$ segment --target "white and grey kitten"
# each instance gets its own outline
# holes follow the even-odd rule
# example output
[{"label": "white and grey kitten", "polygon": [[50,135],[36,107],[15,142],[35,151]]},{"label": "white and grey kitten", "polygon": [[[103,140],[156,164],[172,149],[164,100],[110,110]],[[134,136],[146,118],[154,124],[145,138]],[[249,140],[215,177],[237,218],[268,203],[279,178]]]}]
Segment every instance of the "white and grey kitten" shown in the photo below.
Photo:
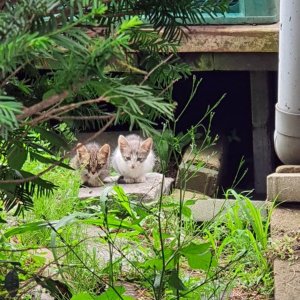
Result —
[{"label": "white and grey kitten", "polygon": [[121,175],[118,180],[119,183],[140,183],[145,181],[145,177],[146,173],[151,172],[154,166],[155,162],[155,157],[154,153],[152,149],[153,145],[153,141],[151,137],[144,140],[137,135],[133,134],[125,137],[122,135],[119,136],[118,141],[118,146],[114,152],[112,158],[112,165],[115,170]]},{"label": "white and grey kitten", "polygon": [[81,178],[83,185],[91,187],[97,187],[103,185],[103,181],[109,174],[109,165],[110,151],[110,147],[107,143],[101,147],[95,143],[90,143],[86,145],[79,143],[76,148],[76,155],[71,161],[70,165],[75,169],[81,169]]}]

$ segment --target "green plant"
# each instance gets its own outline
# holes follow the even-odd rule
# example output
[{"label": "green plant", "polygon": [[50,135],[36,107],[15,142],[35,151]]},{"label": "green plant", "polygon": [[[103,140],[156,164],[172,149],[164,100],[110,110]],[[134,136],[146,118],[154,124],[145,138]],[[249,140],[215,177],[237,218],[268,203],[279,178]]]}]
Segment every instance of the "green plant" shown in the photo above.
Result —
[{"label": "green plant", "polygon": [[270,218],[272,213],[273,207],[258,207],[246,196],[237,193],[231,189],[224,194],[226,199],[235,199],[235,203],[226,208],[226,213],[221,213],[205,231],[209,240],[213,243],[213,247],[218,258],[222,260],[235,260],[238,256],[244,255],[236,269],[235,268],[236,277],[242,284],[250,288],[257,285],[264,293],[271,293],[273,284],[270,274],[271,272],[271,267],[268,261],[267,256],[269,245]]}]

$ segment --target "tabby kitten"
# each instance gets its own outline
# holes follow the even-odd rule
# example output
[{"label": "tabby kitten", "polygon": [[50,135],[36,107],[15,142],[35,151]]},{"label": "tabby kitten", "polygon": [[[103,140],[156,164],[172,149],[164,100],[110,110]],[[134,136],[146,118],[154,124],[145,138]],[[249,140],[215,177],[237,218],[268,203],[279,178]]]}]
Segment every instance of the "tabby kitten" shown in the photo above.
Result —
[{"label": "tabby kitten", "polygon": [[99,144],[94,143],[90,143],[86,145],[79,143],[77,146],[76,155],[71,161],[70,165],[75,169],[81,169],[81,178],[83,185],[91,187],[97,187],[103,185],[103,181],[109,174],[109,167],[110,147],[107,143],[100,148]]},{"label": "tabby kitten", "polygon": [[112,161],[113,168],[121,175],[118,180],[118,183],[140,183],[145,181],[145,177],[146,173],[151,172],[154,166],[155,160],[155,156],[153,150],[152,151],[153,142],[152,138],[148,138],[144,140],[137,135],[133,134],[125,137],[122,135],[119,136],[118,141],[118,146],[113,154]]}]

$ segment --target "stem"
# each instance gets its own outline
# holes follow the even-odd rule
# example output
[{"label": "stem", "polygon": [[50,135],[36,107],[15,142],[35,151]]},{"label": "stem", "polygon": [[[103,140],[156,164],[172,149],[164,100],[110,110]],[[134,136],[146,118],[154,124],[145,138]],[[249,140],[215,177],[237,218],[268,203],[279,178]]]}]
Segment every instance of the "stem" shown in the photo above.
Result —
[{"label": "stem", "polygon": [[106,236],[108,244],[109,250],[109,282],[112,287],[114,284],[114,280],[113,261],[113,250],[112,243],[108,221],[108,211],[107,202],[105,202],[104,219],[104,226],[106,229]]},{"label": "stem", "polygon": [[160,281],[158,289],[157,299],[159,300],[162,299],[164,292],[164,282],[163,282],[165,271],[166,266],[164,249],[164,245],[162,225],[161,219],[162,211],[162,204],[164,185],[164,181],[165,177],[164,174],[163,174],[161,186],[161,190],[160,195],[159,204],[158,221],[159,237],[161,248],[162,264],[162,268],[160,276]]}]

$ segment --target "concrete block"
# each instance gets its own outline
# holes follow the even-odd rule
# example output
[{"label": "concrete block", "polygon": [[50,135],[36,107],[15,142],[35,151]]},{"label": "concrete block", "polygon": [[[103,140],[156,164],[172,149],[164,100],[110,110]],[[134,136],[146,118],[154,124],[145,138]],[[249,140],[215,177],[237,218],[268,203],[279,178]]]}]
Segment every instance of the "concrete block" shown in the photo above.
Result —
[{"label": "concrete block", "polygon": [[[179,178],[183,171],[185,172],[186,184],[186,190],[193,191],[205,194],[212,197],[216,194],[220,179],[222,171],[224,148],[224,139],[221,139],[216,143],[217,144],[201,150],[201,142],[198,144],[196,152],[189,148],[187,150],[184,154],[177,176],[176,187],[180,189],[180,183]],[[199,166],[203,165],[203,167]]]},{"label": "concrete block", "polygon": [[[209,221],[219,214],[225,214],[229,208],[236,204],[236,200],[216,199],[210,198],[203,194],[192,192],[185,191],[184,196],[184,200],[196,200],[195,204],[191,206],[192,213],[194,221],[200,222]],[[263,215],[267,215],[266,202],[264,201],[253,201],[254,205],[262,210]],[[180,199],[180,190],[175,189],[172,194],[175,200]]]},{"label": "concrete block", "polygon": [[267,201],[290,202],[300,202],[300,173],[273,173],[267,177]]},{"label": "concrete block", "polygon": [[[126,194],[136,197],[138,201],[146,202],[150,202],[158,200],[162,192],[163,194],[167,194],[170,192],[171,186],[174,180],[173,178],[164,177],[163,188],[162,187],[162,183],[163,175],[158,173],[148,173],[146,176],[146,180],[144,183],[126,184],[119,184],[124,190]],[[79,198],[84,199],[84,198],[99,197],[102,193],[107,187],[116,185],[116,182],[119,176],[109,177],[106,181],[107,182],[104,186],[91,188],[89,187],[80,188],[79,193]]]}]

